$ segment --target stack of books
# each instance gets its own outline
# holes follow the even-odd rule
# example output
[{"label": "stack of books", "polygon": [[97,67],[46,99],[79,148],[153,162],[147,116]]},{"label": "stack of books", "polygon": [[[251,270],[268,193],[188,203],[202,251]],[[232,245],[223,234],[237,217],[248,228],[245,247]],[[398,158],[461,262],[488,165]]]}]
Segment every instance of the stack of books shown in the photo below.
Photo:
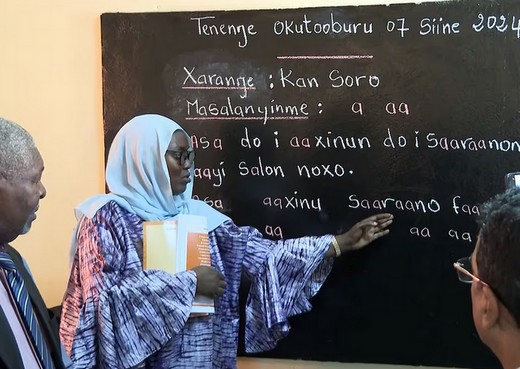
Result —
[{"label": "stack of books", "polygon": [[[159,269],[173,274],[191,269],[200,265],[211,265],[210,261],[209,242],[207,224],[207,219],[203,216],[180,214],[173,219],[162,221],[148,221],[143,224],[144,237],[143,252],[143,269]],[[214,302],[212,298],[196,294],[190,316],[197,316],[214,313]]]}]

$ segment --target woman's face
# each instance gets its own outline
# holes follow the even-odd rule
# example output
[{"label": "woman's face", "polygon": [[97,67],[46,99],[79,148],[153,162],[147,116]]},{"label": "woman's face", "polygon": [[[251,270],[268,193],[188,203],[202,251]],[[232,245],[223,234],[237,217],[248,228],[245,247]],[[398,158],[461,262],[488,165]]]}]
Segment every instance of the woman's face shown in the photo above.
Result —
[{"label": "woman's face", "polygon": [[167,150],[165,154],[165,158],[170,179],[170,183],[173,195],[178,195],[183,193],[186,189],[187,184],[191,181],[189,169],[191,166],[193,161],[193,157],[187,153],[191,152],[188,138],[183,131],[178,130],[174,132]]}]

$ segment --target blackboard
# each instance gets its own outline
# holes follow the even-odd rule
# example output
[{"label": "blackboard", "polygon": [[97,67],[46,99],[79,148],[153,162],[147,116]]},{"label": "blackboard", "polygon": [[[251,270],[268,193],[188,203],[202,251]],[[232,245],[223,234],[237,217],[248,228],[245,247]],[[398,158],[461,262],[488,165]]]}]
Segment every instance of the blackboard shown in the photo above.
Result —
[{"label": "blackboard", "polygon": [[520,170],[520,4],[515,1],[458,1],[434,3],[294,9],[120,14],[101,15],[105,145],[107,150],[119,127],[136,114],[157,113],[171,117],[187,129],[197,150],[195,195],[231,216],[238,225],[253,225],[273,239],[340,232],[363,217],[385,210],[396,215],[391,234],[368,248],[338,260],[327,282],[312,301],[313,311],[291,319],[292,331],[275,349],[259,356],[327,361],[384,363],[482,368],[499,368],[498,362],[477,336],[472,320],[469,287],[458,282],[451,263],[473,251],[477,229],[474,219],[478,204],[504,189],[504,174]]}]

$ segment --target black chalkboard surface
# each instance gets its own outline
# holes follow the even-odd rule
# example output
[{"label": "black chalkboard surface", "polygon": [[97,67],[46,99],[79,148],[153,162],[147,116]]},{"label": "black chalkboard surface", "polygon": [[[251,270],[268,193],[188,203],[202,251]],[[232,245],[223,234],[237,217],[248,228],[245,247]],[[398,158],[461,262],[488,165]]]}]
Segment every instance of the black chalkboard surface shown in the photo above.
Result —
[{"label": "black chalkboard surface", "polygon": [[469,287],[458,282],[451,263],[473,251],[477,228],[474,220],[478,204],[504,189],[504,174],[520,170],[520,4],[516,1],[456,1],[418,4],[295,9],[128,14],[105,14],[101,15],[105,144],[107,150],[118,128],[134,115],[153,112],[170,116],[190,132],[197,152],[195,195],[231,216],[238,225],[254,225],[268,237],[276,238],[339,232],[364,217],[385,210],[396,215],[390,235],[361,251],[339,259],[325,285],[313,301],[313,312],[291,319],[292,331],[273,351],[261,355],[269,357],[350,362],[367,362],[483,368],[499,368],[499,363],[479,339],[472,323]]}]

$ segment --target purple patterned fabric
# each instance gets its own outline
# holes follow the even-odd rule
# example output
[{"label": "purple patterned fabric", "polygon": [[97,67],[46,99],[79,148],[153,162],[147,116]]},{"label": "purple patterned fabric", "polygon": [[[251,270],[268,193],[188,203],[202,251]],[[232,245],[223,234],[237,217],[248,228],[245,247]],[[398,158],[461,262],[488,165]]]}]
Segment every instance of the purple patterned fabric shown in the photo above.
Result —
[{"label": "purple patterned fabric", "polygon": [[239,311],[238,298],[241,273],[243,269],[252,282],[246,305],[246,351],[251,352],[270,350],[289,332],[288,317],[310,310],[311,306],[308,300],[318,291],[332,267],[332,259],[323,259],[333,236],[309,237],[276,241],[264,239],[259,231],[251,227],[238,227],[229,220],[209,234],[212,265],[225,275],[227,285],[226,292],[215,302],[216,313],[205,317],[188,318],[196,287],[195,272],[187,271],[172,275],[163,271],[142,269],[142,219],[111,202],[100,209],[93,219],[84,218],[80,225],[78,245],[64,302],[60,330],[61,339],[77,368],[127,368],[226,369],[236,368]]}]

